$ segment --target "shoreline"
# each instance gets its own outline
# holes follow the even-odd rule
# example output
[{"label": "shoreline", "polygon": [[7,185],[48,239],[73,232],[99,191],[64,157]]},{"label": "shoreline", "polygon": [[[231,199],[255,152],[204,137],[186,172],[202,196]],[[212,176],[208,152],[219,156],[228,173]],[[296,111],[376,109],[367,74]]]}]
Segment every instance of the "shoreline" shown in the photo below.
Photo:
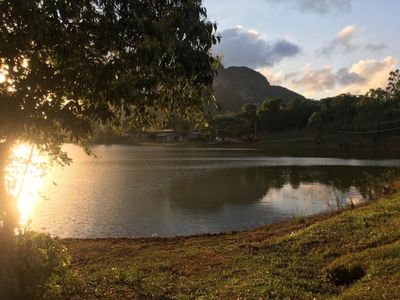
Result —
[{"label": "shoreline", "polygon": [[182,142],[143,141],[138,141],[123,143],[88,143],[88,147],[95,147],[102,146],[106,147],[117,146],[137,147],[158,146],[184,149],[189,148],[209,149],[213,148],[220,149],[245,149],[251,151],[263,153],[267,155],[280,156],[319,157],[357,158],[369,158],[374,157],[382,159],[393,159],[400,158],[400,151],[400,142],[398,139],[394,142],[389,144],[357,143],[345,146],[341,146],[335,141],[326,141],[320,144],[316,144],[310,141],[285,140],[281,139],[275,140],[263,140],[253,143],[226,143],[204,142],[190,142],[186,141]]},{"label": "shoreline", "polygon": [[[314,215],[306,216],[294,216],[289,219],[283,220],[273,223],[255,226],[255,227],[229,231],[204,233],[184,235],[162,236],[157,235],[153,236],[113,237],[108,237],[100,238],[102,237],[88,238],[59,238],[60,241],[70,243],[68,242],[83,241],[115,241],[148,242],[160,241],[194,239],[198,238],[219,237],[227,235],[232,235],[243,234],[255,231],[270,229],[270,227],[285,227],[293,224],[298,225],[307,225],[328,219],[349,210],[355,209],[349,205],[340,209],[318,213]],[[364,206],[376,200],[370,200],[355,206],[356,208]]]},{"label": "shoreline", "polygon": [[247,298],[270,298],[323,299],[327,298],[354,299],[379,299],[383,296],[393,299],[400,294],[400,192],[353,208],[349,208],[336,212],[298,219],[237,232],[165,238],[67,239],[60,240],[72,257],[72,269],[79,283],[71,299],[93,299],[97,298],[114,299],[195,298],[205,296],[218,299]]}]

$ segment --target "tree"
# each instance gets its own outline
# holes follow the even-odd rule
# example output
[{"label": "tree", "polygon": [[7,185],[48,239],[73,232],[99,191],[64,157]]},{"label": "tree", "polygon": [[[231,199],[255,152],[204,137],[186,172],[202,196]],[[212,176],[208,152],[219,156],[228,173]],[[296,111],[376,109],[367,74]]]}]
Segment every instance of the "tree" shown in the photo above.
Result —
[{"label": "tree", "polygon": [[311,129],[318,130],[320,129],[321,124],[322,120],[321,117],[321,113],[319,112],[314,112],[310,117],[307,124],[307,127]]},{"label": "tree", "polygon": [[320,112],[314,112],[310,117],[307,123],[307,128],[313,131],[314,137],[315,142],[318,144],[320,143],[321,135],[321,125],[322,121],[321,114]]},{"label": "tree", "polygon": [[388,85],[386,89],[387,93],[393,98],[396,98],[396,100],[400,100],[400,70],[398,69],[392,72],[391,71],[388,81]]},{"label": "tree", "polygon": [[236,138],[244,134],[248,133],[248,129],[250,124],[248,120],[244,118],[238,113],[225,113],[227,114],[216,115],[210,122],[210,128],[215,136],[225,137]]},{"label": "tree", "polygon": [[282,100],[278,98],[274,99],[268,99],[263,102],[257,111],[257,115],[260,121],[261,129],[265,131],[270,131],[270,132],[282,129],[283,124],[282,115],[281,116],[282,110],[281,111],[282,104]]},{"label": "tree", "polygon": [[257,106],[253,104],[247,103],[242,106],[241,111],[245,116],[252,120],[256,119],[257,115]]},{"label": "tree", "polygon": [[69,163],[68,157],[60,148],[65,140],[73,140],[79,143],[90,134],[92,121],[105,122],[112,120],[121,110],[141,126],[150,125],[160,118],[167,118],[170,111],[185,118],[199,114],[206,105],[212,103],[212,85],[216,61],[209,49],[219,40],[215,35],[216,25],[207,20],[206,11],[200,0],[161,0],[153,1],[131,0],[6,0],[0,2],[0,14],[2,22],[0,26],[0,214],[1,246],[8,244],[16,225],[15,210],[15,201],[7,192],[4,182],[4,169],[12,148],[18,141],[34,144],[39,150],[48,152],[51,158],[61,163]]},{"label": "tree", "polygon": [[[398,134],[398,130],[400,107],[400,71],[395,71],[390,73],[387,88],[382,88],[372,89],[364,95],[360,96],[349,94],[343,94],[321,100],[321,108],[319,116],[319,124],[320,132],[340,134],[344,137],[361,136],[367,137],[370,136],[375,143],[378,137],[390,135]],[[316,128],[312,124],[312,118],[309,119],[309,126]]]},{"label": "tree", "polygon": [[289,102],[286,106],[284,112],[284,117],[285,121],[283,125],[282,129],[305,129],[307,125],[308,120],[313,113],[319,110],[319,107],[315,101],[307,100],[296,98]]},{"label": "tree", "polygon": [[248,127],[249,132],[254,133],[255,137],[257,134],[257,123],[258,119],[257,112],[257,107],[256,105],[247,103],[248,104],[244,104],[241,109],[241,115],[244,119],[248,120],[249,124],[249,129]]}]

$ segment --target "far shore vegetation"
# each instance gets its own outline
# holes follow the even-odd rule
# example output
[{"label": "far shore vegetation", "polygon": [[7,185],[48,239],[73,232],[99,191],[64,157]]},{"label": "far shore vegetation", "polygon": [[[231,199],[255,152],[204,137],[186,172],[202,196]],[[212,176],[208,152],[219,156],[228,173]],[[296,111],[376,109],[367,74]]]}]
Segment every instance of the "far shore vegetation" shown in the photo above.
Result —
[{"label": "far shore vegetation", "polygon": [[334,146],[344,149],[351,147],[378,147],[400,145],[400,101],[399,97],[400,71],[396,70],[390,74],[387,88],[371,90],[366,94],[360,95],[344,94],[316,101],[303,98],[295,98],[291,100],[283,100],[279,98],[270,98],[260,103],[244,103],[240,111],[232,112],[227,111],[223,106],[209,112],[203,124],[172,117],[161,127],[144,130],[134,126],[134,122],[122,114],[116,122],[96,126],[93,137],[89,139],[88,143],[119,144],[131,144],[149,141],[164,142],[200,142],[222,144],[250,144],[263,147],[296,143],[300,146],[310,145],[325,147]]}]

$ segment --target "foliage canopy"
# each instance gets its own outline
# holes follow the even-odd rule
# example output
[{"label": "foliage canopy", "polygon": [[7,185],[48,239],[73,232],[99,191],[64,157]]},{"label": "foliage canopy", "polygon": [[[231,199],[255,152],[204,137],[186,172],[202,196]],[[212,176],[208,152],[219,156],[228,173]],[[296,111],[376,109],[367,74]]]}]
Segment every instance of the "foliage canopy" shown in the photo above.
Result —
[{"label": "foliage canopy", "polygon": [[0,124],[0,245],[0,280],[6,289],[0,289],[0,298],[16,298],[18,287],[16,271],[17,255],[14,233],[16,208],[15,201],[8,193],[4,184],[5,168],[12,147],[17,141],[31,143],[61,163],[68,163],[69,159],[61,150],[61,144],[70,139],[80,142],[91,133],[93,122],[110,122],[122,113],[135,122],[137,126],[148,126],[173,114],[185,118],[200,115],[206,105],[213,103],[212,85],[218,61],[211,55],[211,48],[218,40],[215,34],[217,25],[207,20],[206,10],[200,0],[15,0],[0,0]]},{"label": "foliage canopy", "polygon": [[0,28],[0,66],[3,80],[0,86],[0,140],[22,139],[40,146],[56,156],[60,154],[59,145],[68,137],[78,141],[90,134],[92,121],[107,121],[112,119],[122,110],[139,125],[144,126],[151,124],[159,117],[166,117],[171,111],[185,118],[201,111],[212,99],[212,85],[216,61],[209,51],[218,39],[215,35],[216,25],[206,20],[206,11],[199,0],[159,0],[155,1],[129,0],[76,0],[72,1],[56,0],[12,0],[0,2],[0,14],[2,21]]}]

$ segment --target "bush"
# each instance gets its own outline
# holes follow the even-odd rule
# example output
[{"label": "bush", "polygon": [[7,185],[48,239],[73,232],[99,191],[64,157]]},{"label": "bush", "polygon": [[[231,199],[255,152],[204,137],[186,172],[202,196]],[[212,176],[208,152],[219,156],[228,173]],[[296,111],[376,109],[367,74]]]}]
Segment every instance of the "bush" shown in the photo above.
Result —
[{"label": "bush", "polygon": [[14,273],[9,276],[14,276],[16,280],[6,280],[17,286],[11,288],[15,291],[17,299],[57,299],[66,298],[67,286],[72,285],[72,277],[69,271],[70,261],[66,248],[62,246],[58,240],[46,234],[37,233],[30,231],[23,231],[15,236],[14,269]]}]

